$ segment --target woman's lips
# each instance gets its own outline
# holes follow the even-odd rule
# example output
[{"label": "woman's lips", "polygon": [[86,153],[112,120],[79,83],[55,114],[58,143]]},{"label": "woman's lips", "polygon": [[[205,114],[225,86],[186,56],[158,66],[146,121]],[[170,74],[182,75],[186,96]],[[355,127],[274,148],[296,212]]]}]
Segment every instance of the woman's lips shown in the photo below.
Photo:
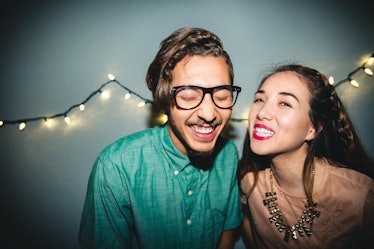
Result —
[{"label": "woman's lips", "polygon": [[254,127],[253,136],[255,139],[262,140],[266,140],[271,138],[275,133],[271,128],[265,125],[261,124],[255,124]]}]

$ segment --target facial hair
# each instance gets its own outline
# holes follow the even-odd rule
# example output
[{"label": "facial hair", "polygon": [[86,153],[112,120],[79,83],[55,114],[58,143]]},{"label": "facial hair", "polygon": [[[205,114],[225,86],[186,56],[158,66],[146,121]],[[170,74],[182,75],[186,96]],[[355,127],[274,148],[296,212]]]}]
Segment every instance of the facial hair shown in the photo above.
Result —
[{"label": "facial hair", "polygon": [[[197,151],[191,148],[179,131],[174,125],[173,122],[168,121],[168,125],[172,130],[175,135],[183,145],[187,151],[187,155],[191,161],[192,164],[196,167],[203,170],[207,170],[211,168],[213,166],[215,158],[217,154],[226,142],[221,136],[219,136],[215,145],[213,149],[209,151]],[[198,125],[202,125],[207,123],[203,121],[199,121],[197,122],[187,122],[186,125],[192,125],[190,124]],[[220,121],[215,119],[210,125],[215,126],[217,126],[223,122]]]}]

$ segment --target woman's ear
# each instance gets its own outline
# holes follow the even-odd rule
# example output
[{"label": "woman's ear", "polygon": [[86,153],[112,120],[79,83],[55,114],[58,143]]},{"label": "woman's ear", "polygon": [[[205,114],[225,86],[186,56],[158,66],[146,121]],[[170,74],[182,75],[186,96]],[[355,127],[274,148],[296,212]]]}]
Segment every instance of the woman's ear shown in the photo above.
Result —
[{"label": "woman's ear", "polygon": [[[316,135],[316,130],[315,126],[312,125],[308,131],[307,136],[306,134],[306,139],[304,140],[309,141],[310,141],[314,139]],[[320,123],[318,126],[318,133],[322,131],[323,129],[322,125]]]},{"label": "woman's ear", "polygon": [[310,141],[314,139],[315,138],[316,130],[315,132],[315,127],[313,126],[311,126],[308,131],[306,135],[306,136],[305,140],[308,141]]}]

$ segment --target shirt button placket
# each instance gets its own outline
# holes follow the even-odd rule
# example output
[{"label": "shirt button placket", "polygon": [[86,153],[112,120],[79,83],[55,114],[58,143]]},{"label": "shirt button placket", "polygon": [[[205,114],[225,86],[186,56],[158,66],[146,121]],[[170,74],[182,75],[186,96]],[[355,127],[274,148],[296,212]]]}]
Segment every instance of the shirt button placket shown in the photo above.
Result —
[{"label": "shirt button placket", "polygon": [[192,175],[191,173],[189,184],[187,184],[187,188],[185,193],[186,213],[186,222],[187,226],[191,226],[193,221],[192,222],[191,216],[193,212],[194,202],[194,198],[193,194],[194,192],[192,188],[193,186],[192,179]]}]

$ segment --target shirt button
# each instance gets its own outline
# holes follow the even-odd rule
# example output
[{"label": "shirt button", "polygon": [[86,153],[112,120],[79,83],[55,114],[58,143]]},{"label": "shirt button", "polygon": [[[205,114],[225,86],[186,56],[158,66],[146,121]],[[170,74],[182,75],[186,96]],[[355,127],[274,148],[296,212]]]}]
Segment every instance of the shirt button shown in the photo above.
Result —
[{"label": "shirt button", "polygon": [[188,194],[190,197],[193,193],[193,191],[191,190],[190,191],[189,189]]},{"label": "shirt button", "polygon": [[192,221],[191,220],[187,220],[186,224],[187,222],[187,225],[191,225],[192,223]]},{"label": "shirt button", "polygon": [[175,171],[173,172],[175,176],[179,174],[179,172],[177,171]]}]

